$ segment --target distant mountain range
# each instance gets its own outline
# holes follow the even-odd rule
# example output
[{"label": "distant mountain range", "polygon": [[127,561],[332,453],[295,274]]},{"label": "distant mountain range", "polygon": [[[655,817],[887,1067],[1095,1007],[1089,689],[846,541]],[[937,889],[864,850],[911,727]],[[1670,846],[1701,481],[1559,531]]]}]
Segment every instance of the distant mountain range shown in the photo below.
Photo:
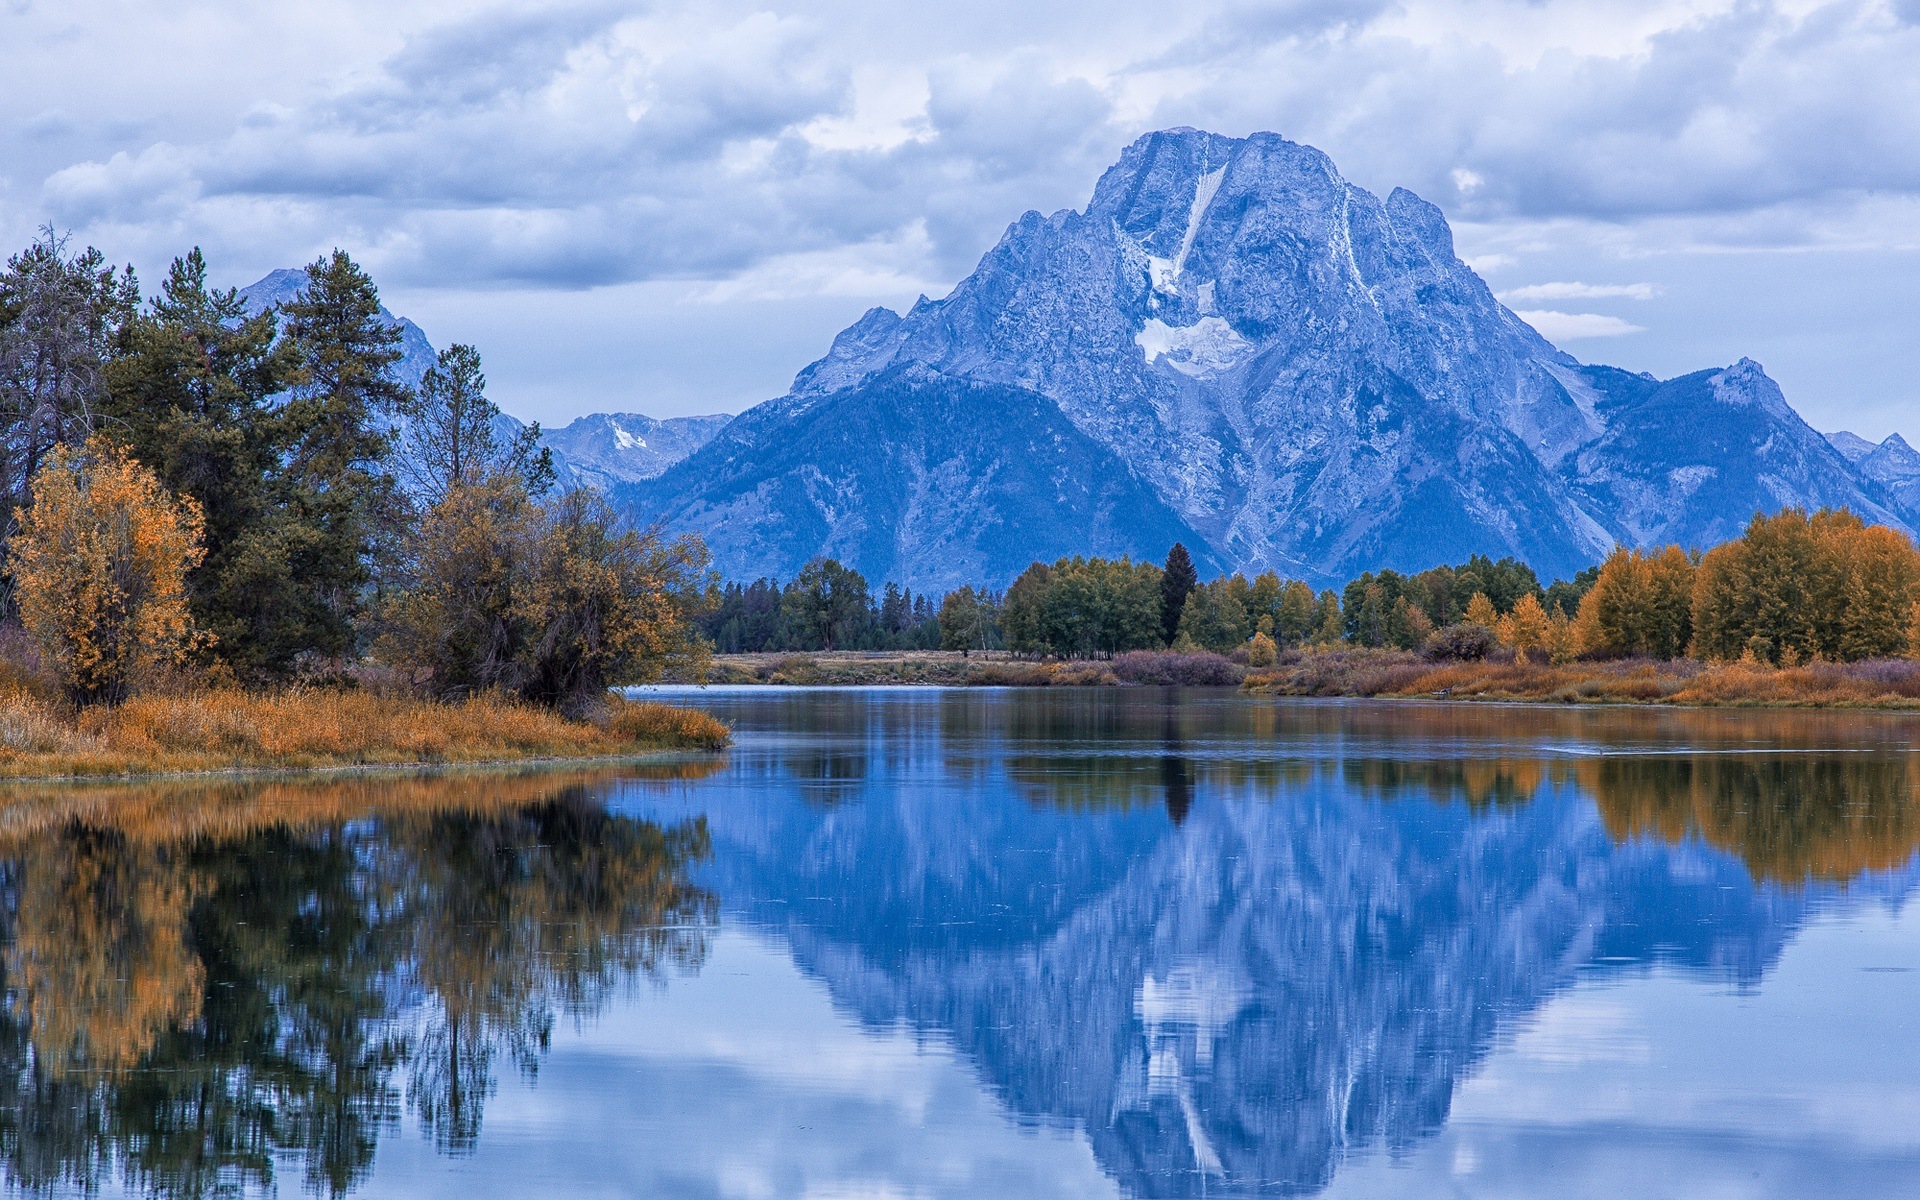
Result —
[{"label": "distant mountain range", "polygon": [[575,480],[602,486],[635,520],[702,534],[727,576],[790,575],[820,553],[921,590],[1008,582],[1027,562],[1073,553],[1162,557],[1173,540],[1185,541],[1204,571],[1267,569],[1326,585],[1381,566],[1411,571],[1481,553],[1522,557],[1546,577],[1569,575],[1620,545],[1710,545],[1736,535],[1756,510],[1839,505],[1911,533],[1920,523],[1920,456],[1896,435],[1878,447],[1850,434],[1821,435],[1805,423],[1755,361],[1666,379],[1577,361],[1509,311],[1458,257],[1441,210],[1401,188],[1383,200],[1343,179],[1324,153],[1268,133],[1240,139],[1178,128],[1139,138],[1102,177],[1086,210],[1023,215],[947,298],[865,313],[781,396],[730,419],[592,415],[546,436]]}]

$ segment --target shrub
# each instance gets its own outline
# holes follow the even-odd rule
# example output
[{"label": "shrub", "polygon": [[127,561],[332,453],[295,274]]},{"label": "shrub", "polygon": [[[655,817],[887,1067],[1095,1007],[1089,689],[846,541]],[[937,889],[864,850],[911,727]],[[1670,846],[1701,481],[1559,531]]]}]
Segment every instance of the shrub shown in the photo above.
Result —
[{"label": "shrub", "polygon": [[1483,625],[1468,623],[1459,623],[1436,630],[1427,638],[1421,650],[1422,656],[1432,661],[1479,661],[1488,658],[1500,645],[1494,630]]},{"label": "shrub", "polygon": [[599,705],[611,684],[651,682],[671,670],[697,677],[705,671],[706,649],[692,620],[704,604],[707,552],[697,537],[668,541],[655,530],[628,530],[599,495],[578,489],[544,505],[531,502],[516,479],[499,478],[480,484],[455,486],[426,518],[415,546],[414,585],[393,599],[387,610],[387,649],[399,663],[425,672],[432,693],[448,700],[497,688],[565,713],[582,714]]},{"label": "shrub", "polygon": [[1232,686],[1240,683],[1243,673],[1230,660],[1218,654],[1202,651],[1188,653],[1148,651],[1134,651],[1117,656],[1111,663],[1111,673],[1121,681],[1135,684],[1169,686]]},{"label": "shrub", "polygon": [[1273,639],[1264,632],[1255,634],[1247,648],[1247,663],[1254,668],[1263,668],[1273,666],[1277,660],[1278,649]]}]

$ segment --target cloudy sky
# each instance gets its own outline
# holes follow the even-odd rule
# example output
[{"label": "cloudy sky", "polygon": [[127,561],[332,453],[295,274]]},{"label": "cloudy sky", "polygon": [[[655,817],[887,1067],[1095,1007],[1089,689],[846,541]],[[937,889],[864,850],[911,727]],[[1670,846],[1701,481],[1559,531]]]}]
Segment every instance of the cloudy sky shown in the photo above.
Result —
[{"label": "cloudy sky", "polygon": [[172,255],[202,245],[222,283],[240,284],[340,245],[371,267],[391,308],[417,319],[436,343],[477,343],[504,408],[549,423],[609,408],[667,414],[737,409],[775,394],[865,307],[944,293],[1023,210],[1083,206],[1101,169],[1140,132],[1183,123],[1235,134],[1269,129],[1326,149],[1351,179],[1377,191],[1406,185],[1447,210],[1465,254],[1514,308],[1578,357],[1668,374],[1755,357],[1817,427],[1920,439],[1920,0],[1460,0],[1098,0],[1031,0],[485,4],[447,0],[0,0],[0,235],[17,248],[47,221],[136,266],[151,285]]}]

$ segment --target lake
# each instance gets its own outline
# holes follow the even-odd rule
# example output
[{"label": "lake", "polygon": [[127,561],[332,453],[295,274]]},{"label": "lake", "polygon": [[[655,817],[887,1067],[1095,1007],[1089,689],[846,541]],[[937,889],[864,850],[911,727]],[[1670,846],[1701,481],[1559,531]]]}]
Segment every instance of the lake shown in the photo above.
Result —
[{"label": "lake", "polygon": [[734,723],[738,744],[725,758],[597,770],[24,789],[0,796],[6,1007],[0,1015],[0,1149],[14,1188],[46,1194],[689,1197],[1536,1196],[1920,1197],[1920,718],[1884,715],[1255,700],[1212,690],[714,690],[665,692]]}]

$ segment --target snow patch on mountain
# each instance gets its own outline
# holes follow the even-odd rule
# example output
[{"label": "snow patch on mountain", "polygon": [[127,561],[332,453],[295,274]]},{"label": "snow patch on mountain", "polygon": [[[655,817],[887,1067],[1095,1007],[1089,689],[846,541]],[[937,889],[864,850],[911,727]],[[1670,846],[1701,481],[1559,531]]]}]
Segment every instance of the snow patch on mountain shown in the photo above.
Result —
[{"label": "snow patch on mountain", "polygon": [[1135,338],[1150,365],[1165,358],[1164,365],[1189,377],[1204,378],[1232,369],[1254,352],[1255,347],[1219,316],[1205,316],[1189,327],[1173,327],[1157,318],[1149,318]]}]

